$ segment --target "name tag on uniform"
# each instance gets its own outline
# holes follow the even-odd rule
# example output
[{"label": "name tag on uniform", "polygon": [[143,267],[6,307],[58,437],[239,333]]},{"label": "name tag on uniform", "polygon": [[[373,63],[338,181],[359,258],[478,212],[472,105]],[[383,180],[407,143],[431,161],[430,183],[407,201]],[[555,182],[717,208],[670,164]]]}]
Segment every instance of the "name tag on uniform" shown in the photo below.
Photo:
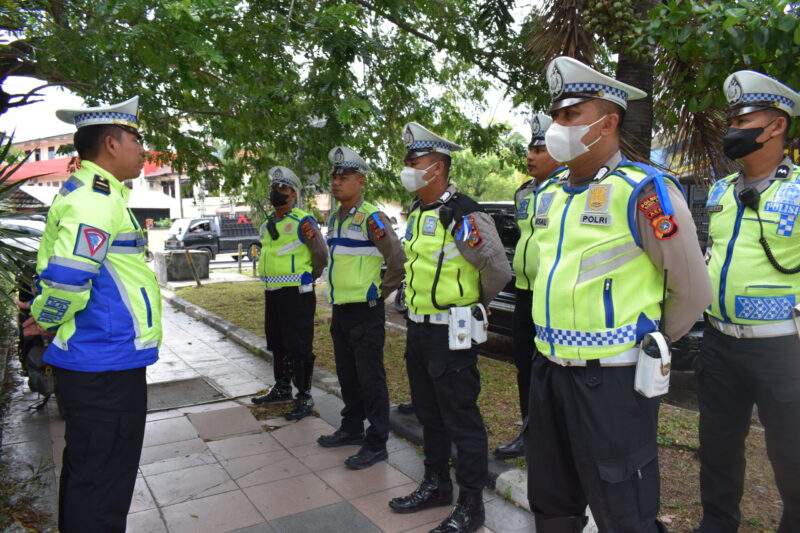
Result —
[{"label": "name tag on uniform", "polygon": [[350,224],[348,227],[349,230],[356,231],[361,231],[361,226],[357,224]]},{"label": "name tag on uniform", "polygon": [[548,226],[549,222],[549,217],[536,217],[534,221],[534,227],[541,227],[543,228]]},{"label": "name tag on uniform", "polygon": [[604,214],[582,213],[580,217],[580,224],[610,226],[612,221],[611,215]]},{"label": "name tag on uniform", "polygon": [[708,207],[707,210],[710,213],[719,212],[723,210],[724,206],[722,205],[715,205]]},{"label": "name tag on uniform", "polygon": [[426,216],[423,225],[423,234],[426,235],[431,236],[435,235],[436,227],[438,221],[436,217],[430,216]]}]

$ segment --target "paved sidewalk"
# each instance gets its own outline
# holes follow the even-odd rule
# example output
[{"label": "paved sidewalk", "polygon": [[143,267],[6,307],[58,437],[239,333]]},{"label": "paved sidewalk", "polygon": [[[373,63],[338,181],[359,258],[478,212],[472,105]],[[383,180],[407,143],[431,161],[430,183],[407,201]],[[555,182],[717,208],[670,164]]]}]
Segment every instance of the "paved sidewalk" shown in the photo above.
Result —
[{"label": "paved sidewalk", "polygon": [[[165,304],[164,309],[165,338],[160,361],[147,370],[148,383],[157,383],[203,376],[232,398],[226,401],[149,413],[134,500],[128,522],[130,532],[292,532],[296,533],[428,532],[448,514],[450,508],[440,508],[409,515],[394,514],[387,508],[388,499],[413,491],[423,473],[422,457],[415,446],[393,436],[388,443],[389,460],[362,471],[344,469],[343,460],[358,449],[354,446],[324,450],[315,443],[317,436],[334,431],[342,404],[339,398],[315,388],[313,392],[319,417],[309,417],[295,423],[279,418],[259,422],[248,407],[249,397],[273,381],[271,364],[229,340],[216,331]],[[64,425],[50,405],[45,412],[15,417],[18,436],[19,456],[34,462],[41,450],[60,467]],[[485,490],[487,521],[483,532],[509,533],[534,531],[532,516],[493,493]],[[52,472],[48,490],[43,492],[46,504],[55,506],[54,479]],[[37,443],[28,455],[26,442]]]}]

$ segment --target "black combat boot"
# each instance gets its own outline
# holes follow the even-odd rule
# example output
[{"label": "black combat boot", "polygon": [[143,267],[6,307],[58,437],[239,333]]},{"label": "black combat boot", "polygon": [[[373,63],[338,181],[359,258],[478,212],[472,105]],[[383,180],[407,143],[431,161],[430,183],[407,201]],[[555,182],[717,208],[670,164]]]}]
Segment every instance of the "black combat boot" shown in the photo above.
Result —
[{"label": "black combat boot", "polygon": [[513,440],[496,448],[493,453],[497,457],[503,459],[519,457],[524,456],[525,450],[524,448],[525,432],[527,428],[527,418],[526,418],[520,430]]},{"label": "black combat boot", "polygon": [[275,384],[266,395],[252,398],[252,403],[257,405],[262,404],[270,404],[275,403],[288,402],[292,400],[292,389],[290,381],[281,381]]},{"label": "black combat boot", "polygon": [[417,489],[407,496],[394,498],[389,503],[390,508],[395,512],[400,513],[412,513],[435,507],[452,505],[452,482],[447,471],[439,473],[434,472],[426,467],[424,479]]},{"label": "black combat boot", "polygon": [[484,504],[482,498],[482,491],[469,491],[460,490],[458,501],[452,512],[437,528],[433,529],[430,533],[472,533],[476,531],[484,524],[485,518]]},{"label": "black combat boot", "polygon": [[309,391],[298,393],[294,401],[293,409],[286,413],[283,417],[287,420],[299,420],[311,414],[314,402],[309,389]]}]

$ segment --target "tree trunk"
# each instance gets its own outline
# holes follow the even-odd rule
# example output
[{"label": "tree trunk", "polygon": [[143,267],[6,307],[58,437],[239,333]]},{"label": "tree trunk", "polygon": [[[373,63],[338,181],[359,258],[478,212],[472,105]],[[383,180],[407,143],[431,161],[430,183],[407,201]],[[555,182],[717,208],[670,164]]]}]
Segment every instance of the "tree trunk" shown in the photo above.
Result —
[{"label": "tree trunk", "polygon": [[[633,149],[634,153],[628,154],[632,157],[649,159],[651,149],[653,116],[653,96],[654,60],[643,62],[637,62],[620,53],[617,69],[616,78],[620,81],[645,91],[648,95],[645,99],[630,101],[624,122],[622,126],[622,141]],[[636,2],[635,13],[643,21],[647,19],[647,12],[658,4],[658,0],[644,0]]]}]

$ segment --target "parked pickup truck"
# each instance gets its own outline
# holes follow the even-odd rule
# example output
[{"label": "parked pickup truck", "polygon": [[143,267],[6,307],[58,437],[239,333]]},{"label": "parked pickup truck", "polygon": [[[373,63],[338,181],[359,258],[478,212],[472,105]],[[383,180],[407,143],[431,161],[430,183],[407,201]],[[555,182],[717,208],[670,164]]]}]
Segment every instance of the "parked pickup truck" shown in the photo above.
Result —
[{"label": "parked pickup truck", "polygon": [[169,234],[165,242],[165,249],[170,251],[181,250],[204,250],[213,259],[219,254],[237,254],[240,243],[244,252],[249,260],[257,258],[260,253],[261,246],[259,233],[252,220],[243,216],[235,217],[217,215],[205,217],[177,219],[170,228]]}]

